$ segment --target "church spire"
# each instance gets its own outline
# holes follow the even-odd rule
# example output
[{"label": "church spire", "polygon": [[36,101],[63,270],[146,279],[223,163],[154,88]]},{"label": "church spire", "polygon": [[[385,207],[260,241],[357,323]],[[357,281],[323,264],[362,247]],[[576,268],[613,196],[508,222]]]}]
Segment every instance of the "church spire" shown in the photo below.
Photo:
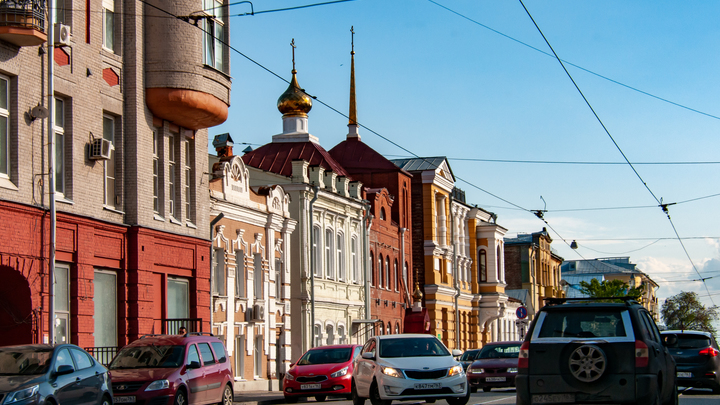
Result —
[{"label": "church spire", "polygon": [[349,123],[348,125],[349,131],[346,139],[351,139],[360,140],[360,136],[358,131],[357,114],[356,104],[355,85],[354,60],[354,27],[351,26],[351,66],[350,89],[349,114]]}]

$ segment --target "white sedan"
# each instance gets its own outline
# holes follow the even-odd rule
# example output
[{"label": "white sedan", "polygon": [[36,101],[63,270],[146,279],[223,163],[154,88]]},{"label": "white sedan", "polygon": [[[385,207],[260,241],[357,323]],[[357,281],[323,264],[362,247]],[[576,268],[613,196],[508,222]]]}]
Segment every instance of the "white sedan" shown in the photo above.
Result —
[{"label": "white sedan", "polygon": [[454,357],[463,354],[458,350],[449,351],[440,340],[431,335],[421,334],[398,334],[371,337],[363,347],[361,354],[355,361],[351,387],[354,405],[363,405],[366,398],[370,398],[372,405],[389,405],[394,400],[426,399],[429,403],[439,399],[445,399],[449,405],[466,405],[470,396],[466,376],[462,366]]}]

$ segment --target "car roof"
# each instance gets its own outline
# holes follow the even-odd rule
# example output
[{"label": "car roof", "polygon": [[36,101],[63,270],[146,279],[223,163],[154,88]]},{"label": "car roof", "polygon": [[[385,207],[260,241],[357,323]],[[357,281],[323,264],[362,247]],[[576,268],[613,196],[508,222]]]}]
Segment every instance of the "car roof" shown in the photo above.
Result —
[{"label": "car roof", "polygon": [[712,334],[708,332],[703,331],[689,330],[664,330],[666,331],[661,331],[661,334],[691,334],[702,335],[706,337],[712,337]]},{"label": "car roof", "polygon": [[[499,341],[495,342],[490,342],[486,343],[483,347],[490,346],[502,345],[513,344],[522,345],[523,343],[523,341]],[[476,349],[479,350],[481,349]]]},{"label": "car roof", "polygon": [[389,339],[394,339],[401,338],[399,339],[422,338],[432,338],[437,339],[435,336],[427,334],[393,334],[389,335],[378,335],[374,337],[380,340]]},{"label": "car roof", "polygon": [[325,349],[337,349],[348,348],[361,347],[361,345],[355,344],[339,344],[337,345],[332,345],[320,346],[309,349],[308,350],[308,351],[312,350]]},{"label": "car roof", "polygon": [[216,341],[221,342],[218,338],[211,335],[145,335],[140,338],[130,343],[130,345],[141,346],[154,344],[169,345],[183,345],[187,343],[199,341],[202,342],[212,342]]}]

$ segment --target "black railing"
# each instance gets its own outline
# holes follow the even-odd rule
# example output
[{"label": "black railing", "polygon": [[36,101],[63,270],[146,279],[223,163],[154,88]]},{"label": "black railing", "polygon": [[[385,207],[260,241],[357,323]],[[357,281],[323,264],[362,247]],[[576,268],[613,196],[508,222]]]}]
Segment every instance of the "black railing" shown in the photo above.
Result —
[{"label": "black railing", "polygon": [[177,318],[175,319],[163,319],[163,333],[168,334],[178,334],[180,327],[185,327],[186,332],[202,332],[202,318]]},{"label": "black railing", "polygon": [[45,22],[46,0],[0,0],[0,26],[13,26],[27,28],[31,28],[45,33]]},{"label": "black railing", "polygon": [[96,359],[100,363],[107,368],[118,351],[118,347],[88,347],[83,348]]}]

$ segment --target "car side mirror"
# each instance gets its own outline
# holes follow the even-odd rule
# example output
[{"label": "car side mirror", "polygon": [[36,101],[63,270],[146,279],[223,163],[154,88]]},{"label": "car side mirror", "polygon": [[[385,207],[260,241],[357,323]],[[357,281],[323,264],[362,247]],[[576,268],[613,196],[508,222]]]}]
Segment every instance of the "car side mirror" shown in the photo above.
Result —
[{"label": "car side mirror", "polygon": [[291,363],[289,366],[290,368],[294,367],[295,363]]},{"label": "car side mirror", "polygon": [[201,366],[199,362],[197,361],[191,361],[187,366],[188,369],[199,369]]},{"label": "car side mirror", "polygon": [[458,357],[462,355],[463,353],[463,352],[457,349],[453,349],[452,352],[452,356],[454,357]]},{"label": "car side mirror", "polygon": [[374,354],[371,352],[366,352],[362,353],[362,359],[374,360],[375,358]]},{"label": "car side mirror", "polygon": [[673,334],[667,334],[662,336],[662,341],[664,346],[674,346],[678,343],[678,339],[677,335]]},{"label": "car side mirror", "polygon": [[74,372],[75,371],[73,366],[71,365],[60,365],[57,370],[55,374],[58,376],[70,374]]}]

